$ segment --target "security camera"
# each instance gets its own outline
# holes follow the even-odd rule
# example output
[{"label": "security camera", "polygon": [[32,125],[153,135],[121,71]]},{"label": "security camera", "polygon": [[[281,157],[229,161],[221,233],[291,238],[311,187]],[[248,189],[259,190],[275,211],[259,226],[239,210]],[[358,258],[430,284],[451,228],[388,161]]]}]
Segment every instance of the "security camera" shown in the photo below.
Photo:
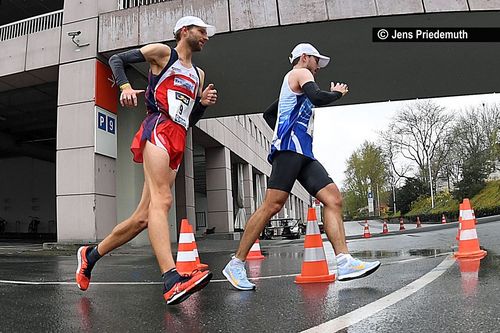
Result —
[{"label": "security camera", "polygon": [[69,33],[68,31],[68,36],[73,37],[73,38],[80,35],[81,33],[81,31],[70,31]]}]

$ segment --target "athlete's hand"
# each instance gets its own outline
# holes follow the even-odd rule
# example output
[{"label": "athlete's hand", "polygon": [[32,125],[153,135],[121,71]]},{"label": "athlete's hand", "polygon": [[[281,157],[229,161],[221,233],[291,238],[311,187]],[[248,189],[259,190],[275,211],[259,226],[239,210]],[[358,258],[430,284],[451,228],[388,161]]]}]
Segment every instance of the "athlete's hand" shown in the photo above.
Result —
[{"label": "athlete's hand", "polygon": [[347,84],[343,83],[337,83],[331,82],[331,84],[330,91],[332,92],[336,91],[342,93],[343,96],[347,94],[349,91]]},{"label": "athlete's hand", "polygon": [[146,90],[136,90],[131,87],[127,87],[122,90],[120,98],[120,102],[122,106],[126,107],[130,107],[137,106],[137,101],[138,95],[144,92]]},{"label": "athlete's hand", "polygon": [[214,87],[214,84],[209,84],[206,89],[202,92],[200,103],[204,106],[210,106],[215,104],[217,100],[217,91]]}]

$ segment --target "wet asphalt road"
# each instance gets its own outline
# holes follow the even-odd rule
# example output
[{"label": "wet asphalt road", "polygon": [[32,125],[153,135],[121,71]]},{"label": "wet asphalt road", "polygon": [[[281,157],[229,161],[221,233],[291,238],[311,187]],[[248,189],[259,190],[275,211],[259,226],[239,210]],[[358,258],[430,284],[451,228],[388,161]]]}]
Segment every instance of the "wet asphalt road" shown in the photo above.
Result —
[{"label": "wet asphalt road", "polygon": [[[349,241],[349,246],[354,255],[370,260],[377,257],[384,265],[370,277],[349,282],[337,282],[326,284],[295,285],[293,279],[301,271],[303,244],[279,242],[274,246],[262,247],[267,259],[254,262],[248,267],[249,276],[256,278],[257,290],[249,292],[235,291],[223,278],[221,271],[230,256],[227,252],[200,253],[202,261],[208,264],[214,273],[213,281],[202,291],[178,306],[166,306],[162,300],[160,279],[155,259],[149,253],[128,255],[118,254],[102,258],[94,270],[92,282],[88,292],[80,292],[73,282],[76,263],[74,256],[57,255],[49,251],[0,254],[0,332],[269,332],[300,332],[356,310],[404,287],[432,270],[446,258],[456,244],[456,228],[443,230]],[[481,245],[488,250],[488,256],[481,261],[479,273],[462,272],[457,261],[439,277],[412,295],[341,331],[350,332],[500,332],[500,278],[500,221],[477,225]],[[331,246],[324,243],[331,270],[335,268]]]}]

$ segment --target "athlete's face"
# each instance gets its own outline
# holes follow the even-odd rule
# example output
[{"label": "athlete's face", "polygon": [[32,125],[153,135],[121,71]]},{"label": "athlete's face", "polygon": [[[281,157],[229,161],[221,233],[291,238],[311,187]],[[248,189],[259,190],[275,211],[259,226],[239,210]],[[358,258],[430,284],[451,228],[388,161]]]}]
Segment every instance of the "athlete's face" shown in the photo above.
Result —
[{"label": "athlete's face", "polygon": [[193,52],[201,51],[205,43],[208,41],[209,37],[208,37],[206,29],[201,27],[194,26],[190,29],[188,29],[188,34],[186,39],[187,43],[191,48]]},{"label": "athlete's face", "polygon": [[320,68],[319,63],[319,58],[315,56],[308,55],[307,67],[311,72],[314,76],[317,73]]}]

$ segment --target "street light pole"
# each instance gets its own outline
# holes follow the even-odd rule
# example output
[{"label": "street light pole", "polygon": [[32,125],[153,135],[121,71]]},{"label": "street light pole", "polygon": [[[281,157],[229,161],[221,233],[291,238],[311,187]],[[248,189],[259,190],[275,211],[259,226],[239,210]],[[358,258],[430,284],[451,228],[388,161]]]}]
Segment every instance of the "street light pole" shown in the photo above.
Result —
[{"label": "street light pole", "polygon": [[430,186],[431,200],[431,207],[433,210],[435,206],[434,201],[433,189],[432,182],[431,168],[430,159],[428,155],[427,157],[429,173],[429,182]]}]

